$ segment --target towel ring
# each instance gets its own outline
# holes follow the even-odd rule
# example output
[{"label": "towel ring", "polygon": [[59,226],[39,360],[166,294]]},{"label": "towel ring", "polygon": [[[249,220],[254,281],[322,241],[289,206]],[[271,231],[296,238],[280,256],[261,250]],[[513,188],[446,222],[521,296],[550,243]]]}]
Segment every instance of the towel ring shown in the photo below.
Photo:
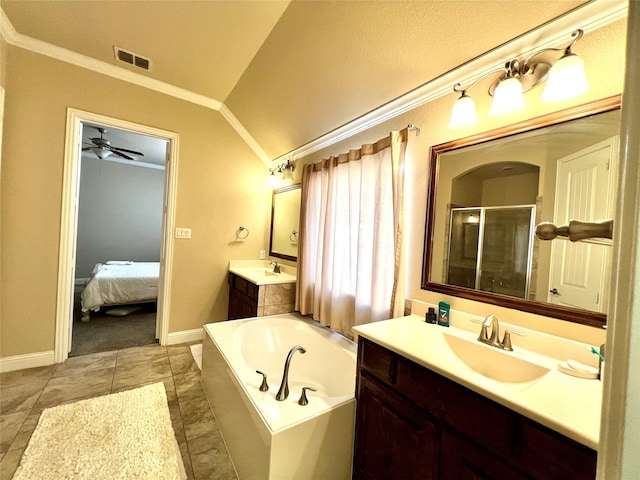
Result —
[{"label": "towel ring", "polygon": [[[237,230],[235,234],[237,239],[246,239],[249,235],[249,229],[243,226],[240,226]],[[246,232],[243,237],[242,234],[242,232]]]},{"label": "towel ring", "polygon": [[290,236],[290,241],[296,243],[297,241],[297,237],[298,231],[294,229],[291,233]]}]

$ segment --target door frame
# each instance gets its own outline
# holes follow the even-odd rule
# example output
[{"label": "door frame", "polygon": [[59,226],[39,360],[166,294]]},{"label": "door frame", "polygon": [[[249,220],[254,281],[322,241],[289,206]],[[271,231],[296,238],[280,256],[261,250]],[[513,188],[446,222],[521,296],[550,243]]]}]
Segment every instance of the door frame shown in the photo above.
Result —
[{"label": "door frame", "polygon": [[61,363],[68,358],[71,340],[70,329],[73,318],[73,306],[70,301],[75,287],[75,281],[71,274],[74,269],[77,225],[77,197],[79,185],[80,161],[80,148],[82,141],[82,122],[95,123],[136,133],[160,138],[169,142],[169,152],[165,178],[165,191],[161,256],[160,262],[161,266],[158,296],[157,327],[160,345],[166,345],[168,340],[169,312],[174,245],[172,232],[175,228],[175,210],[177,186],[179,134],[144,125],[68,107],[67,112],[65,142],[59,256],[54,355],[54,363]]}]

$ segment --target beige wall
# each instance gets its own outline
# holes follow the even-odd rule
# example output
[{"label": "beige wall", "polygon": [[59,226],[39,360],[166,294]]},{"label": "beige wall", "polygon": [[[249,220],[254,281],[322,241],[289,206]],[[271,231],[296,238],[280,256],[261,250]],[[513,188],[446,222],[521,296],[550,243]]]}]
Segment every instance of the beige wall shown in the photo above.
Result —
[{"label": "beige wall", "polygon": [[[0,357],[53,350],[54,339],[66,108],[70,107],[179,133],[179,160],[176,214],[176,226],[192,228],[192,240],[176,240],[169,317],[169,332],[198,328],[208,322],[226,319],[227,299],[226,272],[229,259],[256,259],[259,251],[267,248],[271,197],[266,185],[266,168],[218,112],[11,46],[7,72],[2,172],[1,283]],[[252,233],[246,241],[236,243],[234,233],[240,224],[247,226]]]},{"label": "beige wall", "polygon": [[528,109],[509,117],[500,119],[488,117],[484,112],[488,111],[490,98],[479,88],[468,91],[474,98],[479,112],[480,124],[472,130],[460,133],[449,130],[447,126],[452,105],[457,97],[453,93],[372,128],[367,131],[301,159],[300,164],[317,161],[330,155],[340,153],[386,136],[390,130],[400,129],[411,123],[421,127],[421,136],[411,134],[407,151],[406,199],[407,281],[405,297],[433,303],[443,300],[450,301],[453,309],[457,308],[475,313],[481,317],[493,312],[505,321],[567,337],[599,344],[604,341],[605,331],[572,323],[456,298],[425,291],[420,289],[427,192],[427,180],[430,146],[513,123],[598,99],[621,93],[623,84],[626,20],[624,19],[585,36],[573,49],[585,60],[585,67],[591,88],[587,93],[576,99],[550,104],[543,103],[538,98],[541,92],[539,88],[524,95]]}]

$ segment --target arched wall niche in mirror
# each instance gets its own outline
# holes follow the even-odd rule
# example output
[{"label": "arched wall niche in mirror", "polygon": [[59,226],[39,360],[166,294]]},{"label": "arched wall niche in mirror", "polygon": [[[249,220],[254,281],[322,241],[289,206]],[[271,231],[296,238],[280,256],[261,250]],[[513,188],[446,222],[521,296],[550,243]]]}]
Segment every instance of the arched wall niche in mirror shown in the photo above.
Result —
[{"label": "arched wall niche in mirror", "polygon": [[610,219],[614,217],[621,96],[617,95],[594,102],[432,147],[431,153],[423,262],[422,289],[593,326],[605,326],[610,272],[611,240],[596,239],[572,243],[564,239],[541,241],[534,236],[535,225],[546,220],[560,226],[572,219],[591,221]]},{"label": "arched wall niche in mirror", "polygon": [[297,184],[273,190],[272,199],[272,207],[270,241],[270,246],[269,255],[274,257],[281,258],[293,261],[297,261],[298,247],[298,238],[301,197],[301,184]]}]

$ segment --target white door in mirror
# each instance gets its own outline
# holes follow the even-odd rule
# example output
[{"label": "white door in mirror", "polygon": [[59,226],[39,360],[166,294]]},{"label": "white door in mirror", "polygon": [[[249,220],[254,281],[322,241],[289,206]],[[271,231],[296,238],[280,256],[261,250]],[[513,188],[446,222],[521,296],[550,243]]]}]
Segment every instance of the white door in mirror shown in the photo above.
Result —
[{"label": "white door in mirror", "polygon": [[[611,218],[614,204],[615,166],[619,143],[617,135],[574,153],[557,161],[556,192],[557,202],[555,206],[554,219],[558,225],[567,224],[571,220],[596,221]],[[552,242],[549,293],[547,301],[554,304],[585,309],[598,312],[605,312],[607,307],[606,295],[608,286],[607,282],[611,251],[611,242],[571,242],[565,239],[557,239]]]}]

